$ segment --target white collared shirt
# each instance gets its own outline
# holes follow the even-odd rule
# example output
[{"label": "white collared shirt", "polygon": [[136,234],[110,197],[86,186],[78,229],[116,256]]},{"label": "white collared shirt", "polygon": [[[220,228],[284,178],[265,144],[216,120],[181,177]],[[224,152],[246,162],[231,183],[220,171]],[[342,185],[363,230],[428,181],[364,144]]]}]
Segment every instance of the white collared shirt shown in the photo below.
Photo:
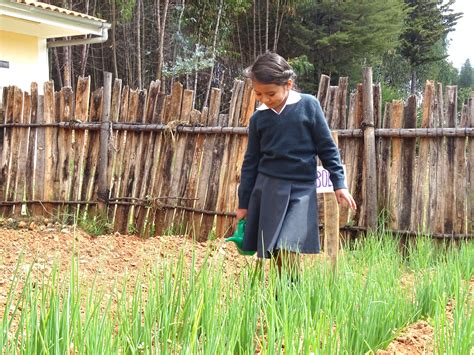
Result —
[{"label": "white collared shirt", "polygon": [[[283,111],[287,105],[295,104],[296,103],[301,100],[301,95],[297,92],[293,90],[290,90],[286,101],[280,112],[275,111],[277,110],[272,109],[276,114],[280,115]],[[269,109],[265,104],[261,104],[256,110],[261,111]]]}]

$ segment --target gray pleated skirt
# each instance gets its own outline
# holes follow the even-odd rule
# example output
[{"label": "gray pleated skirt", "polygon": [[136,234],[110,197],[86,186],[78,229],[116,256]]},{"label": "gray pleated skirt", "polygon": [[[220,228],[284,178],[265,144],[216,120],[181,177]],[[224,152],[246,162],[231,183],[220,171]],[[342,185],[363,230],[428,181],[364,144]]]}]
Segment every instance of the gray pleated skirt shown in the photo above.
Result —
[{"label": "gray pleated skirt", "polygon": [[242,249],[248,251],[257,251],[257,256],[261,258],[270,258],[277,250],[284,250],[302,253],[315,254],[320,252],[320,246],[316,192],[316,186],[314,182],[302,182],[275,178],[259,173],[249,201],[244,240]]}]

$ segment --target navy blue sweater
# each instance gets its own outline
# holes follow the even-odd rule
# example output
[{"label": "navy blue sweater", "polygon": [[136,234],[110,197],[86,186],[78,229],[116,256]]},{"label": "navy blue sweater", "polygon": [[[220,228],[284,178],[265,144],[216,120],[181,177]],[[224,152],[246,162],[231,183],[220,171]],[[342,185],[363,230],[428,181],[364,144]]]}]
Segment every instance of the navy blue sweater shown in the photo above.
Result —
[{"label": "navy blue sweater", "polygon": [[316,156],[320,157],[323,167],[329,171],[334,190],[345,188],[344,179],[344,173],[341,163],[338,149],[333,140],[319,102],[313,95],[301,94],[301,100],[296,103],[286,106],[280,115],[269,109],[254,112],[250,120],[249,129],[248,144],[242,167],[240,185],[238,190],[239,202],[239,208],[247,208],[252,190],[259,172],[269,176],[283,179],[312,182],[316,180]]}]

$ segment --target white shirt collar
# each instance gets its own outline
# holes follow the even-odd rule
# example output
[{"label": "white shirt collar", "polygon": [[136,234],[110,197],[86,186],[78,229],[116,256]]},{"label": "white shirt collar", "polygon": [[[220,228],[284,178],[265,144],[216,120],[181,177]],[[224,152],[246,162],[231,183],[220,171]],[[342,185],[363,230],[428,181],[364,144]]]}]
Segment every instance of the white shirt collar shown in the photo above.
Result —
[{"label": "white shirt collar", "polygon": [[[301,95],[297,92],[293,90],[290,90],[286,101],[280,112],[275,111],[277,110],[272,109],[275,113],[280,114],[284,111],[285,107],[288,105],[294,104],[301,100]],[[265,104],[261,104],[256,110],[261,111],[269,109]]]}]

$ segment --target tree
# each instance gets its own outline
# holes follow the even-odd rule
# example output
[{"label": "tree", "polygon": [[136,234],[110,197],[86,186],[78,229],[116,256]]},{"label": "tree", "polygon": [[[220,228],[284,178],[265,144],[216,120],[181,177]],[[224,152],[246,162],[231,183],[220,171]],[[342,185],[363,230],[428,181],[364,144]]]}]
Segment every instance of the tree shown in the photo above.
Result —
[{"label": "tree", "polygon": [[459,75],[458,86],[461,88],[470,88],[474,87],[473,73],[473,69],[472,67],[469,59],[467,59],[461,68]]},{"label": "tree", "polygon": [[336,80],[340,76],[349,76],[357,80],[360,76],[360,65],[375,65],[380,62],[381,55],[398,45],[398,39],[403,29],[403,21],[405,14],[405,6],[403,0],[383,0],[363,1],[353,0],[339,1],[307,1],[299,5],[292,16],[287,16],[281,36],[280,47],[286,57],[298,57],[306,54],[315,68],[313,81],[317,82],[322,73],[329,74]]},{"label": "tree", "polygon": [[406,19],[406,27],[400,38],[401,42],[400,48],[400,52],[407,61],[410,67],[411,75],[411,93],[415,93],[417,84],[417,71],[419,67],[425,64],[442,60],[447,57],[447,53],[441,53],[436,50],[436,44],[446,39],[447,34],[451,31],[453,31],[458,19],[462,16],[462,13],[454,13],[451,7],[455,0],[448,0],[445,4],[443,0],[404,0],[408,6],[409,13]]},{"label": "tree", "polygon": [[[411,67],[408,61],[400,52],[400,48],[388,52],[383,56],[381,64],[374,68],[374,74],[375,80],[381,82],[385,88],[396,94],[398,98],[408,97],[411,93],[411,85],[412,81],[411,74],[411,70],[406,69]],[[458,70],[445,58],[440,60],[426,63],[418,66],[416,73],[417,79],[419,86],[423,85],[427,80],[432,80],[442,83],[443,86],[456,84],[458,81]],[[443,39],[434,44],[433,51],[440,58],[446,57],[448,52],[447,47],[447,42]],[[418,86],[417,90],[423,89]]]},{"label": "tree", "polygon": [[160,11],[160,0],[157,0],[157,26],[159,30],[160,36],[159,34],[158,57],[158,63],[156,73],[156,79],[161,80],[162,71],[164,60],[164,55],[163,51],[164,47],[165,31],[169,4],[169,0],[164,0],[163,11]]}]

